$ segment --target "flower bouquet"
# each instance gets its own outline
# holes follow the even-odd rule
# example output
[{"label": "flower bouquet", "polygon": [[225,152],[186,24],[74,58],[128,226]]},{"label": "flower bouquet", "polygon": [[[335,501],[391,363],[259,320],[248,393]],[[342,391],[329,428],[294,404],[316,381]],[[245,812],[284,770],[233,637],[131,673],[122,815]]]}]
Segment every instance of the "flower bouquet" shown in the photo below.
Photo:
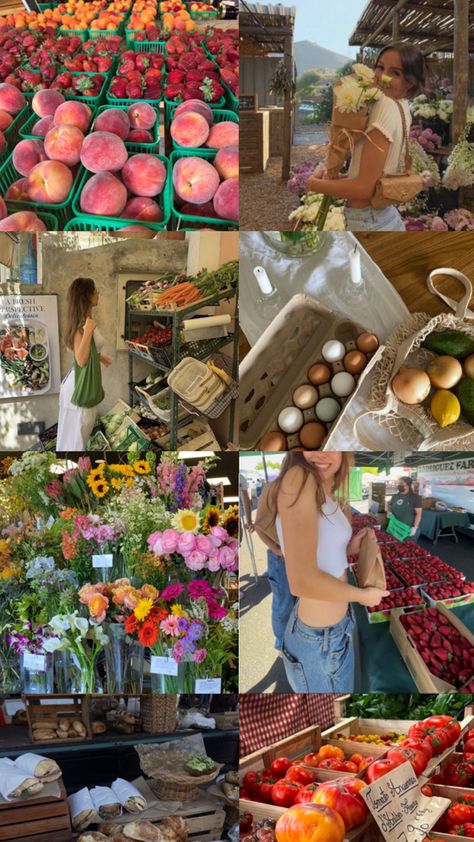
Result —
[{"label": "flower bouquet", "polygon": [[88,693],[95,693],[102,690],[99,684],[96,670],[97,660],[104,646],[109,643],[109,638],[104,632],[101,625],[92,620],[79,616],[78,610],[68,614],[58,615],[52,618],[48,624],[53,636],[49,636],[43,645],[45,650],[50,653],[65,652],[69,654],[71,661],[71,670],[78,670],[78,675],[80,688],[77,692]]},{"label": "flower bouquet", "polygon": [[471,123],[467,123],[465,128],[459,140],[452,150],[448,158],[448,165],[442,180],[443,186],[450,190],[456,190],[462,187],[471,187],[474,183],[474,143],[471,143],[468,139],[472,127]]},{"label": "flower bouquet", "polygon": [[46,626],[35,625],[29,621],[12,629],[8,634],[7,641],[13,651],[20,655],[20,680],[23,693],[31,694],[44,693],[49,694],[53,693],[53,658],[48,647],[55,633]]}]

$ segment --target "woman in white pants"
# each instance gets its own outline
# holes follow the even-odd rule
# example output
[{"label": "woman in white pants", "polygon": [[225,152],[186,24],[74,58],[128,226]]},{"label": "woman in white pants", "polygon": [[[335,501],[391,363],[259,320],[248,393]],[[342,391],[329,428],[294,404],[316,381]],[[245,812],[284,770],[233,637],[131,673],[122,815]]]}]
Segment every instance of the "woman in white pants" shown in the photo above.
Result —
[{"label": "woman in white pants", "polygon": [[59,414],[57,444],[57,451],[84,451],[97,417],[97,409],[104,396],[101,374],[101,365],[110,366],[113,360],[100,352],[104,342],[92,316],[92,310],[99,302],[99,294],[92,279],[80,277],[74,280],[68,292],[68,310],[65,339],[67,347],[74,352],[73,365],[61,384],[59,402]]}]

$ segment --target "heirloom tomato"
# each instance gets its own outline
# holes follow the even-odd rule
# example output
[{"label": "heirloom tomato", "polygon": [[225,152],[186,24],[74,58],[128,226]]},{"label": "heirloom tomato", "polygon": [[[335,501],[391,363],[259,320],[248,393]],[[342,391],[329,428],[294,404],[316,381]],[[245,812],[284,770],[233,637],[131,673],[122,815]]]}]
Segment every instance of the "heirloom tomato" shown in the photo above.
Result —
[{"label": "heirloom tomato", "polygon": [[342,817],[334,810],[321,804],[311,803],[295,805],[286,811],[278,820],[275,827],[275,834],[277,842],[343,842],[345,835],[345,826]]},{"label": "heirloom tomato", "polygon": [[313,768],[298,764],[295,764],[289,768],[284,779],[294,781],[302,785],[306,785],[316,780],[317,776],[317,771]]},{"label": "heirloom tomato", "polygon": [[368,815],[368,808],[359,791],[365,787],[365,783],[360,779],[353,777],[345,777],[321,783],[313,799],[315,803],[324,804],[339,813],[343,819],[346,831],[363,824]]}]

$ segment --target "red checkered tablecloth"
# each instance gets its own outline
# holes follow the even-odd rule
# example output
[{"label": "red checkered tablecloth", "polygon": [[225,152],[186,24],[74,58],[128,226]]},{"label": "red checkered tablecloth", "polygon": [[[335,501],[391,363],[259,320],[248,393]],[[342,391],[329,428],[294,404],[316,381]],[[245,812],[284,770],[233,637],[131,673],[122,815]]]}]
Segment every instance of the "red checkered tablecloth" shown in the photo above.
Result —
[{"label": "red checkered tablecloth", "polygon": [[335,724],[334,702],[337,696],[333,694],[266,694],[248,693],[240,695],[239,716],[240,742],[240,756],[243,757],[266,746],[292,735],[312,725],[319,724],[323,730]]}]

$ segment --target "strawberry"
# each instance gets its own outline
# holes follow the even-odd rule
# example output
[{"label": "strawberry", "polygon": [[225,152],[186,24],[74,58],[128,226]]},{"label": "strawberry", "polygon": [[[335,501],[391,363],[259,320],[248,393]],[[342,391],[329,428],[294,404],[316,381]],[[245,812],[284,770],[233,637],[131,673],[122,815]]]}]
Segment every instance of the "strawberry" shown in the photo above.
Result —
[{"label": "strawberry", "polygon": [[135,67],[140,70],[146,70],[150,66],[151,62],[148,54],[144,53],[138,53],[135,57]]},{"label": "strawberry", "polygon": [[183,81],[185,76],[184,71],[175,70],[168,73],[167,80],[170,85],[177,84]]},{"label": "strawberry", "polygon": [[129,60],[125,60],[127,61],[122,61],[117,70],[118,75],[122,76],[126,76],[135,69],[135,65],[133,61]]},{"label": "strawberry", "polygon": [[126,97],[130,99],[138,99],[142,97],[142,85],[138,82],[128,82],[126,89]]}]

